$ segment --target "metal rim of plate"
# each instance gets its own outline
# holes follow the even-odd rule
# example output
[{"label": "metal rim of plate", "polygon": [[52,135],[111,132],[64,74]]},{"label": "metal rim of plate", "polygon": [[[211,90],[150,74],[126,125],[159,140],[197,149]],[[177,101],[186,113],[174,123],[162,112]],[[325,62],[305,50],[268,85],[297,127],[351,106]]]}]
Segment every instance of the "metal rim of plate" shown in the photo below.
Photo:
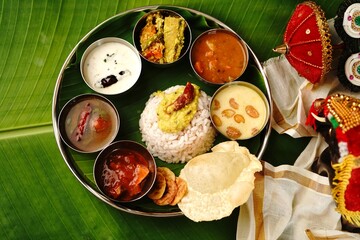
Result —
[{"label": "metal rim of plate", "polygon": [[[56,82],[52,102],[52,116],[53,128],[56,141],[61,154],[65,162],[73,174],[82,185],[89,191],[99,199],[111,206],[119,210],[132,214],[144,216],[159,217],[168,217],[183,216],[182,211],[172,212],[146,212],[137,210],[109,200],[95,188],[85,181],[81,174],[76,168],[73,162],[69,158],[66,145],[61,140],[57,122],[58,115],[56,112],[58,102],[60,85],[62,81],[64,72],[81,43],[91,36],[94,32],[104,24],[114,18],[133,12],[137,12],[156,9],[160,7],[170,7],[188,11],[194,14],[200,15],[218,24],[218,25],[235,33],[232,29],[222,22],[211,16],[196,10],[184,7],[169,5],[155,5],[153,6],[148,6],[131,9],[113,16],[99,24],[84,36],[71,51],[64,63],[61,69]],[[264,69],[252,50],[244,40],[249,52],[249,57],[251,57],[263,77],[266,90],[266,97],[268,98],[270,109],[270,118],[272,117],[273,108],[270,89]],[[256,155],[260,160],[266,148],[271,131],[271,118],[269,120],[267,125],[264,129],[265,135],[261,146]]]}]

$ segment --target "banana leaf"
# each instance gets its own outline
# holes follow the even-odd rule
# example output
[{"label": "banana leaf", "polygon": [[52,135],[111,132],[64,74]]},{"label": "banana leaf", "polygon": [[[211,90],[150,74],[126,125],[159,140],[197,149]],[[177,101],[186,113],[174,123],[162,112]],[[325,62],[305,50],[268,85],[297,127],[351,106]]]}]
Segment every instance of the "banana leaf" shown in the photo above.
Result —
[{"label": "banana leaf", "polygon": [[[1,0],[0,11],[0,95],[0,162],[0,235],[2,239],[234,239],[236,235],[238,208],[231,216],[218,221],[195,223],[184,217],[158,218],[139,216],[120,211],[102,202],[81,185],[68,168],[63,159],[55,140],[52,119],[52,102],[56,80],[62,66],[70,52],[83,37],[96,26],[116,14],[138,7],[149,5],[168,5],[169,1],[84,1],[53,1],[49,0],[11,1]],[[200,0],[188,1],[173,0],[170,4],[194,9],[207,14],[223,22],[239,34],[253,50],[261,62],[275,56],[271,49],[280,43],[287,22],[298,1],[269,0],[271,1],[216,0],[209,2]],[[292,164],[307,143],[308,139],[293,139],[273,132],[263,159],[275,165],[286,163]],[[334,17],[340,1],[328,1],[322,0],[317,2],[324,10],[328,18]],[[74,93],[83,87],[79,84],[74,89]],[[82,169],[88,169],[89,165],[79,165]]]}]

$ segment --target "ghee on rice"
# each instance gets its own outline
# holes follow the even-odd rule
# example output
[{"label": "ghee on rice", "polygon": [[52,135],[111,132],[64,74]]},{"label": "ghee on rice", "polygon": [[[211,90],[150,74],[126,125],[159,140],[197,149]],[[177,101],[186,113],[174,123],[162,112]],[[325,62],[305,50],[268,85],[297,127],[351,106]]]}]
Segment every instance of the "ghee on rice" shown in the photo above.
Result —
[{"label": "ghee on rice", "polygon": [[[209,110],[209,106],[211,97],[207,96],[206,92],[200,91],[197,111],[194,117],[188,126],[182,131],[175,133],[165,133],[158,128],[158,120],[156,110],[163,97],[158,94],[152,94],[147,102],[143,111],[140,117],[139,123],[140,131],[142,135],[142,139],[145,143],[149,151],[156,157],[169,163],[176,163],[180,162],[184,163],[198,155],[207,152],[212,146],[215,139],[216,132],[211,123]],[[169,88],[163,92],[168,94],[183,86],[178,85]]]}]

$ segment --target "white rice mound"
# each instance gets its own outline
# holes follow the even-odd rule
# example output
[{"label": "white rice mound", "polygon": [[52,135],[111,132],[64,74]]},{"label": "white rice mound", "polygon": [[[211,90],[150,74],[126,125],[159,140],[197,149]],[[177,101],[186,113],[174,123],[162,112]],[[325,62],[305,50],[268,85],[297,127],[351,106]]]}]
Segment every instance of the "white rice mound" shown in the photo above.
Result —
[{"label": "white rice mound", "polygon": [[[204,92],[200,90],[200,94],[198,102],[198,108],[196,113],[189,126],[180,132],[176,133],[166,133],[159,129],[157,121],[157,115],[156,110],[163,97],[153,94],[150,96],[140,117],[139,123],[140,131],[142,135],[142,139],[153,156],[169,163],[184,163],[198,155],[209,151],[212,146],[215,139],[216,133],[215,129],[213,127],[210,119],[209,106],[211,98]],[[182,86],[178,85],[169,88],[163,92],[170,93]]]}]

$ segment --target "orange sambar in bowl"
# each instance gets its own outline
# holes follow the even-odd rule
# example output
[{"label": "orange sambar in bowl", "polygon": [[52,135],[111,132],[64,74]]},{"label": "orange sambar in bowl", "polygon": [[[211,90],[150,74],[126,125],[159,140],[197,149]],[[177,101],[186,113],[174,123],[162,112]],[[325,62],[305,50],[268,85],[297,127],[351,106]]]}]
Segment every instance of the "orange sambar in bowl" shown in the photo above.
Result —
[{"label": "orange sambar in bowl", "polygon": [[248,53],[246,45],[239,36],[229,30],[221,29],[212,29],[203,33],[195,40],[190,53],[190,59],[193,69],[201,79],[207,82],[215,84],[222,84],[233,81],[240,77],[247,67],[248,59]]}]

